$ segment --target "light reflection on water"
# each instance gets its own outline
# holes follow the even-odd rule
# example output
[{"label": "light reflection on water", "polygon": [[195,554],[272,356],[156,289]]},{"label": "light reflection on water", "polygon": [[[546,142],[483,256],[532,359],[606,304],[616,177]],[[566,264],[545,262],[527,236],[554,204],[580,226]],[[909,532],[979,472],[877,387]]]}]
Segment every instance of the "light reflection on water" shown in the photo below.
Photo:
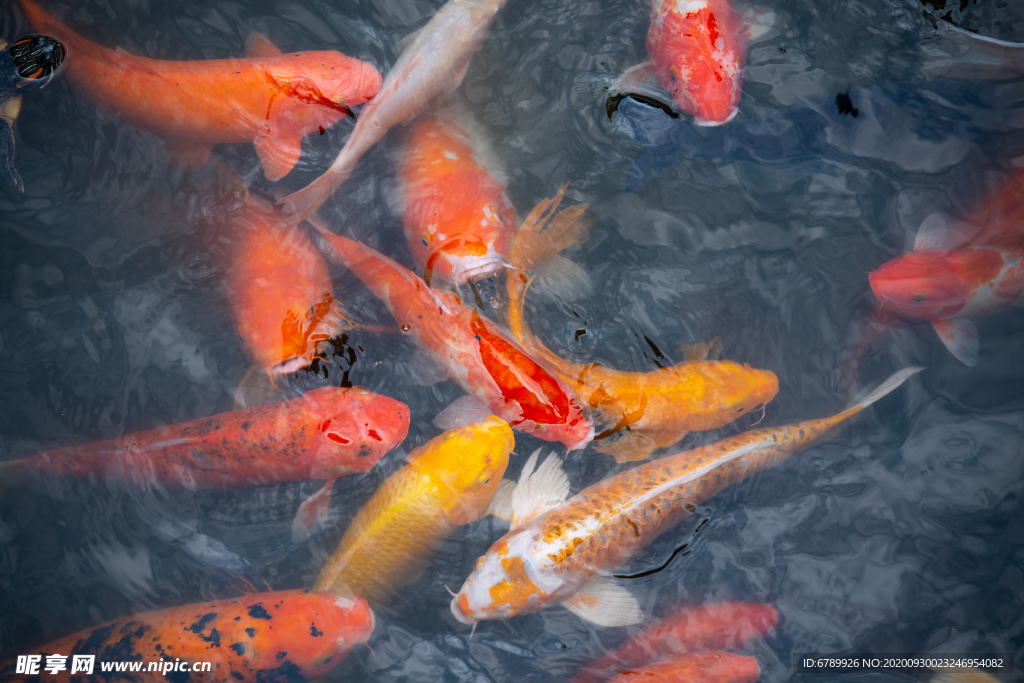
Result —
[{"label": "light reflection on water", "polygon": [[[937,209],[963,216],[1024,151],[1022,82],[923,81],[918,46],[932,34],[916,3],[904,0],[779,5],[775,33],[751,48],[740,119],[722,128],[701,130],[629,101],[609,120],[602,92],[623,69],[644,58],[645,4],[515,0],[504,9],[465,81],[464,92],[509,170],[508,192],[521,215],[567,180],[571,199],[591,204],[592,240],[570,252],[592,275],[594,292],[573,302],[531,297],[531,324],[556,351],[628,370],[683,359],[678,344],[721,337],[726,357],[775,371],[781,386],[764,424],[780,424],[835,413],[861,388],[911,363],[929,366],[919,378],[795,460],[725,490],[621,570],[647,612],[658,616],[673,604],[728,600],[769,601],[782,613],[777,631],[752,648],[767,681],[789,680],[792,652],[1022,651],[1024,536],[1019,514],[1024,444],[1024,324],[1017,310],[981,320],[982,360],[973,370],[956,363],[925,324],[902,322],[872,338],[865,324],[876,306],[865,273],[907,248],[922,218]],[[82,443],[225,411],[248,365],[226,313],[220,274],[207,232],[213,179],[169,167],[161,140],[116,121],[61,81],[28,99],[17,126],[18,162],[28,194],[0,190],[0,444],[5,460],[58,444]],[[317,488],[312,482],[233,491],[139,489],[71,481],[37,483],[0,497],[0,659],[4,660],[76,629],[141,610],[219,597],[230,588],[216,563],[241,560],[276,589],[309,585],[358,507],[410,449],[438,433],[429,420],[461,392],[450,383],[430,383],[436,372],[406,339],[356,332],[349,339],[352,383],[399,398],[413,407],[409,439],[369,474],[337,482],[330,526],[306,545],[292,543],[288,529],[298,503]],[[623,639],[623,629],[598,630],[559,608],[501,623],[481,623],[474,638],[450,616],[445,585],[456,588],[504,525],[489,518],[456,531],[419,579],[379,610],[372,652],[355,650],[328,680],[559,680]],[[304,2],[78,2],[67,20],[85,34],[151,57],[191,59],[239,55],[250,29],[265,31],[285,50],[334,47],[387,68],[402,37],[427,21],[437,2],[335,3]],[[402,237],[393,177],[401,132],[394,132],[367,155],[322,213],[332,225],[411,265]],[[1021,9],[983,0],[953,17],[1000,39],[1024,39]],[[333,158],[351,127],[347,122],[305,143],[301,167],[281,184],[290,191],[306,184]],[[354,317],[387,323],[389,318],[348,273],[335,271],[335,289]],[[589,451],[570,455],[567,466],[574,491],[612,471],[611,460]],[[266,194],[251,146],[218,147],[217,153]],[[299,373],[298,386],[337,382],[350,361],[328,360],[327,376]],[[182,540],[191,529],[216,541],[210,554],[190,554]],[[859,116],[839,115],[834,95],[848,91]],[[26,29],[4,5],[6,38]],[[516,435],[520,455],[536,447],[529,437]],[[684,445],[707,443],[715,433],[690,436]],[[757,418],[720,431],[734,434]]]}]

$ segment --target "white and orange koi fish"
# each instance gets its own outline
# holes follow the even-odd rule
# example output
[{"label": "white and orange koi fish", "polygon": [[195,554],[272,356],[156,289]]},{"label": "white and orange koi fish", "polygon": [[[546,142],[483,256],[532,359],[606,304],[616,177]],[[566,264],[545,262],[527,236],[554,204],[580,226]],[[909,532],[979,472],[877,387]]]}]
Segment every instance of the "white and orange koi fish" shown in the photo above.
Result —
[{"label": "white and orange koi fish", "polygon": [[709,498],[728,485],[785,460],[839,424],[888,394],[921,369],[914,367],[896,373],[857,404],[829,418],[806,421],[782,427],[753,430],[710,445],[666,457],[619,474],[586,489],[565,502],[568,482],[557,460],[550,457],[534,472],[535,456],[526,463],[518,487],[512,492],[511,531],[492,545],[452,600],[451,609],[456,619],[469,625],[481,620],[505,619],[538,611],[559,603],[580,617],[604,627],[638,623],[644,618],[635,598],[628,591],[605,577],[688,515],[693,505]]}]

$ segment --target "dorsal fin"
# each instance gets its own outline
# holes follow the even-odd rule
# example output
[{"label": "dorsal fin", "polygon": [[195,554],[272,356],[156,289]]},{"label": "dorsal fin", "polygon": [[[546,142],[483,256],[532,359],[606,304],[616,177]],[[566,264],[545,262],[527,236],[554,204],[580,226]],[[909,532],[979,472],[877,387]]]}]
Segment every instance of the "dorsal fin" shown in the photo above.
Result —
[{"label": "dorsal fin", "polygon": [[247,57],[254,58],[279,56],[283,54],[281,50],[271,42],[269,38],[258,32],[253,32],[249,36],[246,43],[245,52]]}]

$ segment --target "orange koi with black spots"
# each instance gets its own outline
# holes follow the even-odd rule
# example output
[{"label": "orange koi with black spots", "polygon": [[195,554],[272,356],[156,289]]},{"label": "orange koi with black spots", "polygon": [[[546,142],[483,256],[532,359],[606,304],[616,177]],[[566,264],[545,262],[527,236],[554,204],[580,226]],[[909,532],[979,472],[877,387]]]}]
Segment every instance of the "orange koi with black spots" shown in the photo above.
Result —
[{"label": "orange koi with black spots", "polygon": [[[54,653],[66,656],[66,669],[54,675],[41,670],[39,675],[16,675],[14,662],[0,668],[0,677],[5,681],[34,681],[76,682],[111,676],[100,672],[100,662],[124,663],[141,662],[141,672],[118,672],[113,679],[138,683],[178,680],[230,683],[241,681],[306,681],[332,670],[354,646],[367,642],[374,628],[374,616],[365,599],[350,599],[306,589],[253,594],[233,599],[193,604],[138,614],[91,627],[40,647],[44,657]],[[94,655],[94,675],[70,674],[75,655]]]}]

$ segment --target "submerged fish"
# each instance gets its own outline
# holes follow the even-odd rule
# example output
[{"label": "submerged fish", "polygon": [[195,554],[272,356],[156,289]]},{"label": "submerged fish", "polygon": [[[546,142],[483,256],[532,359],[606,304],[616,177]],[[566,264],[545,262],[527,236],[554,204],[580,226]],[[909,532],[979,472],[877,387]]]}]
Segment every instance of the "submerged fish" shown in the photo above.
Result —
[{"label": "submerged fish", "polygon": [[913,250],[887,262],[868,275],[871,289],[883,305],[904,315],[929,320],[945,346],[959,360],[970,367],[977,363],[980,344],[977,326],[970,318],[984,315],[1018,302],[1024,292],[1024,171],[1017,170],[982,202],[965,224],[950,227],[939,214],[934,214],[923,222],[916,237]]},{"label": "submerged fish", "polygon": [[657,100],[660,88],[652,82],[654,76],[670,97],[675,107],[694,116],[696,125],[715,126],[728,122],[736,115],[742,87],[742,72],[746,62],[746,39],[743,19],[733,8],[730,0],[650,0],[650,25],[647,36],[647,47],[651,60],[631,68],[611,87],[611,91],[644,96],[650,93]]},{"label": "submerged fish", "polygon": [[611,442],[602,442],[596,449],[614,456],[618,462],[644,460],[656,449],[673,445],[690,431],[702,431],[719,428],[771,401],[777,393],[778,381],[774,373],[731,361],[690,360],[648,372],[629,372],[602,367],[594,363],[582,364],[566,361],[552,351],[530,332],[524,318],[525,295],[529,284],[527,277],[534,265],[555,256],[564,249],[586,238],[588,223],[580,217],[586,205],[573,206],[553,215],[565,190],[564,185],[554,199],[541,201],[522,224],[510,255],[510,263],[516,270],[507,276],[508,303],[507,316],[510,331],[520,344],[563,382],[581,404],[596,410],[612,427],[608,433],[624,430],[622,438]]},{"label": "submerged fish", "polygon": [[47,35],[26,35],[9,45],[0,38],[0,172],[6,173],[7,178],[19,191],[24,192],[24,184],[15,166],[15,147],[12,126],[20,113],[23,93],[41,89],[53,79],[62,67],[66,54],[66,49],[59,41]]},{"label": "submerged fish", "polygon": [[[451,425],[476,421],[492,413],[507,421],[512,427],[549,441],[560,441],[570,449],[583,448],[593,437],[593,428],[565,386],[523,351],[502,329],[452,294],[432,289],[420,278],[399,264],[359,242],[331,233],[315,222],[329,246],[329,256],[349,269],[380,299],[388,306],[403,332],[442,363],[448,376],[472,396],[475,406],[463,413],[475,413],[472,419],[452,420]],[[461,400],[454,405],[456,413],[466,404]]]},{"label": "submerged fish", "polygon": [[683,681],[690,683],[753,683],[760,678],[760,669],[756,658],[724,652],[699,652],[682,655],[674,659],[624,671],[608,679],[608,683],[675,683]]},{"label": "submerged fish", "polygon": [[491,24],[503,4],[503,0],[448,0],[424,27],[411,36],[409,42],[386,77],[380,90],[369,104],[363,108],[355,127],[342,150],[327,171],[305,188],[281,200],[286,213],[294,214],[296,223],[311,216],[335,190],[347,180],[359,159],[394,126],[409,120],[444,89],[454,90],[461,83],[473,55],[488,34]]},{"label": "submerged fish", "polygon": [[268,180],[284,177],[300,159],[302,136],[334,125],[349,113],[348,107],[361,104],[376,93],[382,81],[379,72],[371,65],[333,50],[283,54],[264,37],[254,33],[247,46],[247,58],[188,61],[158,60],[129,54],[119,48],[115,52],[78,35],[30,0],[21,0],[26,13],[37,29],[49,31],[66,43],[73,56],[68,65],[68,79],[88,97],[120,119],[176,142],[175,155],[192,167],[202,166],[208,158],[212,144],[253,142]]},{"label": "submerged fish", "polygon": [[501,182],[493,175],[495,168],[494,154],[485,145],[475,123],[461,105],[453,104],[435,113],[418,119],[412,127],[407,139],[400,170],[404,199],[403,224],[408,246],[427,283],[433,283],[435,278],[457,285],[494,275],[502,269],[517,229],[516,213]]},{"label": "submerged fish", "polygon": [[344,596],[363,595],[376,604],[382,603],[396,591],[413,580],[441,543],[459,526],[475,521],[486,513],[508,464],[508,457],[514,446],[514,437],[507,423],[492,415],[486,421],[451,430],[412,451],[407,458],[408,464],[385,481],[355,516],[335,551],[323,566],[314,588]]},{"label": "submerged fish", "polygon": [[857,404],[831,417],[774,428],[753,430],[706,446],[656,460],[624,472],[581,491],[566,502],[558,502],[565,478],[560,467],[543,467],[535,478],[528,462],[516,491],[524,487],[531,493],[513,504],[529,513],[519,515],[510,532],[491,546],[451,602],[451,611],[460,622],[471,624],[480,620],[509,618],[522,614],[535,612],[560,603],[582,618],[604,627],[639,623],[644,617],[633,595],[606,576],[687,516],[694,505],[712,496],[726,486],[784,460],[893,390],[921,368],[911,368],[898,372]]},{"label": "submerged fish", "polygon": [[[44,656],[38,675],[16,675],[14,662],[0,668],[3,681],[57,681],[86,680],[82,670],[71,676],[75,655],[95,656],[92,678],[140,683],[178,680],[232,683],[239,681],[303,681],[322,675],[339,663],[355,645],[367,642],[374,628],[374,616],[366,601],[303,589],[253,594],[233,599],[193,604],[133,615],[88,628],[39,647]],[[100,663],[141,663],[140,672],[100,673]],[[64,671],[52,675],[45,670],[46,655],[55,653],[66,656]],[[208,663],[209,669],[193,668]]]},{"label": "submerged fish", "polygon": [[54,449],[2,464],[4,476],[38,474],[93,477],[191,487],[234,487],[312,479],[328,479],[324,487],[301,505],[296,521],[296,529],[311,527],[328,503],[332,485],[337,478],[370,469],[405,438],[409,424],[409,408],[399,401],[359,388],[320,387],[294,399],[126,435],[118,439],[68,448]]},{"label": "submerged fish", "polygon": [[309,366],[317,354],[317,344],[332,338],[352,326],[335,299],[327,264],[306,233],[298,226],[290,225],[270,202],[249,194],[241,208],[231,213],[221,239],[227,243],[225,260],[227,299],[234,325],[249,358],[271,377],[290,373]]},{"label": "submerged fish", "polygon": [[740,649],[756,639],[761,638],[777,625],[779,614],[770,604],[734,603],[713,603],[696,606],[684,606],[629,638],[627,642],[610,653],[586,665],[572,679],[572,683],[594,683],[605,680],[612,673],[653,661],[702,651]]}]

